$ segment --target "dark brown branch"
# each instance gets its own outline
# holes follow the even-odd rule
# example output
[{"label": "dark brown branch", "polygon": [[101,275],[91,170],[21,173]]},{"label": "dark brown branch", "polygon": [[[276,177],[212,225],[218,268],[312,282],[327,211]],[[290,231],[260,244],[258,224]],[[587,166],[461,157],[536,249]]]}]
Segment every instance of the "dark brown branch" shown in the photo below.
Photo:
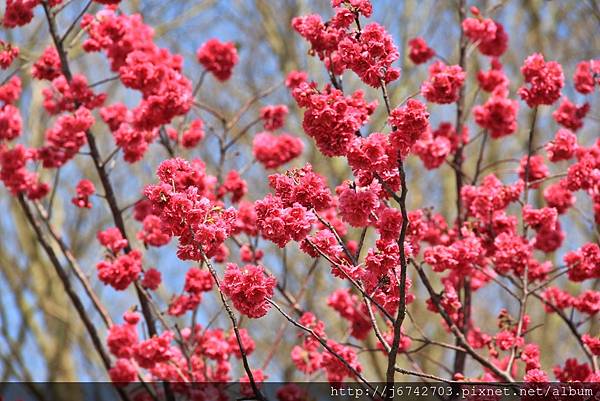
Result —
[{"label": "dark brown branch", "polygon": [[58,244],[61,250],[78,280],[84,288],[86,293],[92,302],[95,308],[102,318],[106,326],[109,327],[113,325],[112,320],[107,310],[102,304],[95,293],[89,281],[83,272],[76,259],[60,235],[56,231],[49,221],[49,214],[38,201],[33,203],[45,224],[47,229],[50,234]]},{"label": "dark brown branch", "polygon": [[[457,211],[456,224],[459,239],[462,235],[461,230],[463,219],[463,209],[461,193],[463,185],[463,175],[462,168],[464,160],[463,149],[464,144],[460,141],[452,163],[456,166],[455,172],[456,194],[456,207]],[[466,74],[467,49],[468,42],[466,37],[462,28],[462,22],[466,16],[466,0],[459,0],[458,7],[458,17],[460,30],[459,45],[459,65]],[[464,336],[468,331],[469,322],[471,311],[471,286],[469,278],[465,278],[462,283],[464,296],[462,301],[463,316],[464,318],[462,330]],[[462,134],[464,120],[465,94],[465,85],[462,85],[459,91],[459,98],[457,102],[456,119],[456,135],[460,138]],[[465,369],[466,357],[466,352],[457,351],[455,355],[454,364],[454,373],[463,373]]]},{"label": "dark brown branch", "polygon": [[71,301],[90,336],[94,347],[99,355],[106,369],[110,369],[111,365],[110,358],[104,347],[94,324],[89,317],[79,296],[73,288],[70,282],[68,274],[62,266],[60,261],[43,232],[41,225],[34,215],[22,193],[18,198],[19,203],[28,221],[33,229],[40,244],[49,258],[54,269],[62,283],[66,293]]},{"label": "dark brown branch", "polygon": [[244,369],[249,380],[250,384],[257,399],[262,401],[266,401],[255,380],[249,365],[246,351],[240,336],[237,320],[222,290],[219,278],[214,268],[202,249],[201,250],[203,261],[207,266],[215,282],[222,303],[231,322],[241,355]]}]

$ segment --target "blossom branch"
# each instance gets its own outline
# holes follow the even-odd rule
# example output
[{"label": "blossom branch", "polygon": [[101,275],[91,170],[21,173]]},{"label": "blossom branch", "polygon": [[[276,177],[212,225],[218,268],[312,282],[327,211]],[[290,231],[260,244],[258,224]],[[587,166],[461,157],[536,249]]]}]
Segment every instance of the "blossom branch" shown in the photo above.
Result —
[{"label": "blossom branch", "polygon": [[209,270],[215,282],[222,303],[232,324],[236,339],[241,355],[244,369],[248,378],[253,391],[257,399],[262,401],[266,401],[256,382],[248,361],[245,348],[241,338],[236,318],[222,290],[220,281],[216,271],[202,249],[200,249],[203,261]]}]

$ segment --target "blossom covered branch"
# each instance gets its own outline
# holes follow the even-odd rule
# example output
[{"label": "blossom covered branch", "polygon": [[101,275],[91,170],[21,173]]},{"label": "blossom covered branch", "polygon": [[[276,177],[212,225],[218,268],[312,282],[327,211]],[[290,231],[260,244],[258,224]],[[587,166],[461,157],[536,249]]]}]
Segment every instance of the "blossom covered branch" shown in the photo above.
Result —
[{"label": "blossom covered branch", "polygon": [[[286,369],[305,380],[356,381],[373,390],[372,382],[383,380],[392,386],[402,375],[450,383],[485,381],[599,381],[600,338],[593,321],[600,311],[600,294],[592,283],[600,279],[600,139],[588,144],[580,134],[588,124],[600,82],[600,60],[581,60],[568,80],[561,64],[535,52],[524,59],[519,74],[512,76],[500,60],[511,50],[508,32],[492,15],[459,1],[457,51],[445,55],[421,36],[407,40],[407,67],[418,71],[427,65],[422,82],[407,78],[398,66],[402,57],[392,35],[376,21],[371,0],[332,0],[328,18],[315,14],[294,17],[289,23],[326,77],[322,83],[314,72],[290,71],[285,80],[247,97],[233,113],[214,104],[206,84],[227,90],[242,59],[235,43],[213,38],[198,44],[193,65],[184,67],[184,57],[160,46],[153,28],[118,0],[94,0],[82,5],[67,24],[56,16],[73,5],[61,0],[8,0],[1,24],[15,32],[40,18],[52,42],[23,68],[19,44],[0,41],[0,159],[0,181],[19,207],[81,320],[107,374],[127,400],[122,384],[139,381],[152,390],[152,398],[173,400],[178,394],[216,400],[224,382],[239,381],[244,396],[264,400],[261,381],[282,378],[269,370],[273,356],[286,343]],[[530,311],[553,314],[578,346],[565,361],[546,362],[532,332],[543,324]],[[75,240],[62,233],[53,213],[65,193],[67,216],[93,222],[97,213],[105,217],[94,235],[95,260],[92,264],[75,250]],[[452,203],[438,210],[412,190],[433,177],[424,171],[436,170],[453,178]],[[48,124],[40,144],[28,129],[23,93],[39,89]],[[79,41],[84,57],[106,60],[105,79],[95,79],[78,70],[66,40]],[[156,175],[139,177],[142,191],[117,184],[114,171],[145,171]],[[257,326],[275,322],[283,327],[261,356]],[[320,160],[338,162],[344,174],[341,180],[316,163],[304,162],[313,149]],[[441,371],[429,371],[430,346],[452,355]],[[571,211],[591,226],[593,232],[576,245]],[[512,141],[520,143],[519,152],[494,159],[488,153]],[[277,394],[281,401],[304,399],[292,385]],[[482,303],[493,289],[509,296],[493,305]],[[129,298],[126,305],[109,306],[107,297],[116,292]],[[289,100],[288,104],[270,104],[274,93]],[[195,382],[215,383],[199,389],[180,384]],[[399,103],[398,89],[415,93]],[[482,323],[497,305],[492,325]],[[102,92],[109,84],[127,91]],[[77,175],[75,182],[67,182],[61,174]],[[69,270],[84,290],[74,288]],[[522,125],[519,114],[531,119]],[[556,132],[548,141],[543,132]]]}]

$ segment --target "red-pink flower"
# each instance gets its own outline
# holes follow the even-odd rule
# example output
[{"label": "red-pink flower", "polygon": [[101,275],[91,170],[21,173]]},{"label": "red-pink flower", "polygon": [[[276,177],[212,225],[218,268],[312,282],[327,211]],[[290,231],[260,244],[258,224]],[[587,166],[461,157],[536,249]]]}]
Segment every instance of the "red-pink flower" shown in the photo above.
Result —
[{"label": "red-pink flower", "polygon": [[371,0],[331,0],[332,7],[339,7],[345,4],[356,10],[358,12],[366,17],[370,17],[372,13],[372,7]]},{"label": "red-pink flower", "polygon": [[84,179],[79,181],[76,187],[76,196],[71,199],[72,203],[76,206],[80,208],[88,208],[88,209],[92,207],[89,197],[95,193],[96,191],[94,184],[90,180]]},{"label": "red-pink flower", "polygon": [[221,199],[227,194],[231,194],[231,202],[234,204],[239,202],[244,196],[247,193],[248,189],[246,181],[241,177],[239,172],[235,170],[231,170],[227,174],[223,183],[218,189],[217,194],[219,199]]},{"label": "red-pink flower", "polygon": [[543,194],[546,202],[548,206],[553,207],[557,210],[559,214],[565,213],[575,202],[575,197],[571,191],[567,187],[566,181],[562,180],[558,182],[549,186],[545,189]]},{"label": "red-pink flower", "polygon": [[144,218],[142,230],[137,233],[137,238],[142,241],[146,245],[157,247],[165,245],[170,242],[171,236],[168,229],[163,223],[159,217],[154,215],[149,215]]},{"label": "red-pink flower", "polygon": [[378,184],[374,182],[371,186],[358,188],[357,187],[351,188],[346,185],[339,187],[336,191],[339,197],[339,205],[340,213],[344,221],[355,227],[363,227],[367,225],[371,219],[371,213],[378,208],[379,204],[378,189]]},{"label": "red-pink flower", "polygon": [[528,371],[540,368],[540,347],[536,344],[531,343],[524,346],[520,359],[526,363],[525,370]]},{"label": "red-pink flower", "polygon": [[[346,377],[353,377],[354,373],[343,363],[339,360],[337,356],[325,350],[322,355],[321,367],[325,370],[329,383],[336,383],[343,382]],[[348,365],[355,371],[360,373],[362,368],[359,362],[355,351],[351,348],[338,343],[332,340],[327,340],[327,345],[338,355],[345,360]]]},{"label": "red-pink flower", "polygon": [[137,250],[134,250],[129,253],[120,256],[116,259],[111,261],[105,260],[98,263],[96,267],[98,272],[98,278],[104,283],[111,286],[117,290],[125,290],[134,281],[138,278],[142,270],[141,263],[142,256],[141,252]]},{"label": "red-pink flower", "polygon": [[293,346],[291,353],[291,357],[292,361],[298,370],[306,374],[310,374],[315,372],[320,368],[323,357],[321,353],[316,351],[312,349],[307,349],[300,346]]},{"label": "red-pink flower", "polygon": [[519,94],[523,100],[525,100],[530,107],[534,107],[540,105],[551,105],[561,97],[561,90],[564,85],[564,77],[562,68],[560,64],[554,61],[545,61],[543,55],[535,53],[527,57],[521,69],[525,82],[528,86],[525,85],[519,88]]},{"label": "red-pink flower", "polygon": [[5,140],[10,141],[15,139],[21,135],[22,125],[22,121],[20,112],[18,108],[10,104],[4,104],[0,109],[0,141]]},{"label": "red-pink flower", "polygon": [[360,170],[369,171],[375,171],[381,174],[385,172],[396,168],[396,152],[390,143],[387,134],[375,132],[366,137],[357,137],[352,143],[348,150],[347,156],[349,165],[356,171]]},{"label": "red-pink flower", "polygon": [[477,79],[482,90],[489,92],[493,92],[497,88],[508,88],[508,79],[502,69],[502,65],[496,57],[491,60],[491,66],[490,70],[486,71],[482,70],[477,73]]},{"label": "red-pink flower", "polygon": [[128,359],[120,358],[115,363],[109,370],[109,376],[112,382],[119,384],[125,384],[137,381],[137,371],[134,365]]},{"label": "red-pink flower", "polygon": [[540,369],[536,368],[537,369],[532,369],[528,370],[523,378],[524,382],[533,383],[547,383],[550,381],[546,373]]},{"label": "red-pink flower", "polygon": [[594,355],[599,356],[600,354],[600,338],[590,336],[590,335],[586,333],[582,337],[582,339],[583,343],[587,345],[590,350]]},{"label": "red-pink flower", "polygon": [[[440,167],[445,162],[446,158],[454,149],[453,144],[449,138],[443,135],[445,129],[442,125],[432,133],[429,129],[422,135],[420,139],[416,141],[411,150],[421,159],[426,169],[434,169]],[[450,124],[450,129],[453,129]]]},{"label": "red-pink flower", "polygon": [[564,256],[564,260],[569,270],[568,273],[569,279],[573,281],[581,281],[593,278],[600,278],[600,247],[594,243],[589,243],[584,245],[578,250],[569,252]]},{"label": "red-pink flower", "polygon": [[536,230],[546,227],[554,227],[557,222],[558,214],[555,208],[547,207],[539,209],[535,209],[528,205],[523,206],[523,220],[531,227]]},{"label": "red-pink flower", "polygon": [[49,113],[54,115],[66,111],[73,111],[80,105],[90,110],[92,110],[102,105],[106,98],[106,94],[101,93],[97,95],[90,89],[87,79],[83,75],[75,74],[69,82],[62,74],[53,80],[51,88],[45,88],[42,92],[44,99],[44,107]]},{"label": "red-pink flower", "polygon": [[63,165],[73,158],[86,143],[86,131],[93,125],[95,120],[90,111],[84,107],[80,107],[72,114],[65,114],[58,118],[54,125],[46,131],[46,145],[40,149],[40,157],[45,168],[55,168]]},{"label": "red-pink flower", "polygon": [[59,55],[55,47],[51,45],[45,49],[41,56],[39,57],[33,65],[31,72],[33,77],[38,79],[51,81],[57,78],[61,75],[61,63]]},{"label": "red-pink flower", "polygon": [[421,64],[426,62],[430,59],[436,55],[435,51],[429,47],[424,39],[420,37],[416,37],[408,41],[408,45],[410,48],[409,57],[413,63],[417,64]]},{"label": "red-pink flower", "polygon": [[154,268],[148,268],[144,273],[143,277],[141,281],[141,285],[145,288],[151,290],[156,290],[162,282],[162,277],[161,272]]},{"label": "red-pink flower", "polygon": [[118,358],[131,358],[133,355],[133,347],[139,342],[136,325],[127,322],[121,325],[114,325],[109,328],[106,342],[110,352]]},{"label": "red-pink flower", "polygon": [[481,53],[488,56],[499,57],[505,52],[508,46],[508,36],[504,30],[502,24],[488,18],[481,17],[478,9],[472,6],[471,11],[475,14],[475,18],[467,18],[462,23],[462,27],[465,34],[471,41],[478,43],[478,48]]},{"label": "red-pink flower", "polygon": [[429,114],[425,105],[417,100],[413,99],[409,99],[405,106],[399,107],[392,110],[388,119],[389,123],[394,128],[390,136],[390,142],[394,147],[400,151],[402,155],[406,156],[414,144],[429,127]]},{"label": "red-pink flower", "polygon": [[447,66],[442,61],[438,60],[429,67],[429,79],[422,84],[421,89],[421,93],[427,100],[434,103],[445,104],[456,102],[459,97],[459,92],[465,80],[465,74],[461,67],[457,65]]},{"label": "red-pink flower", "polygon": [[13,197],[23,192],[30,199],[34,200],[42,198],[48,194],[50,187],[45,183],[40,182],[38,174],[27,170],[26,165],[28,161],[38,160],[39,154],[33,149],[29,149],[18,143],[14,148],[8,149],[0,144],[0,179],[9,190]]},{"label": "red-pink flower", "polygon": [[566,129],[561,128],[557,132],[554,139],[548,143],[545,147],[548,154],[548,157],[551,162],[558,162],[558,161],[571,159],[575,154],[578,147],[576,134]]},{"label": "red-pink flower", "polygon": [[517,200],[523,189],[523,182],[519,182],[512,186],[505,186],[494,174],[484,177],[481,186],[464,186],[461,192],[461,196],[470,215],[486,221],[488,221],[495,211],[499,211],[505,209],[509,203]]},{"label": "red-pink flower", "polygon": [[13,45],[4,41],[0,40],[0,69],[5,69],[9,68],[13,61],[18,57],[20,52],[19,47]]},{"label": "red-pink flower", "polygon": [[326,86],[320,93],[315,87],[303,82],[293,90],[293,95],[299,106],[306,109],[303,120],[303,127],[307,135],[315,139],[318,148],[325,156],[342,156],[346,154],[350,144],[361,128],[368,121],[369,117],[375,110],[376,102],[366,103],[362,91],[355,91],[352,96],[345,97],[342,91]]},{"label": "red-pink flower", "polygon": [[[0,85],[0,102],[4,102],[6,105],[15,103],[19,98],[21,94],[22,88],[22,84],[21,79],[17,76],[12,76],[4,85]],[[15,112],[17,116],[20,114]]]},{"label": "red-pink flower", "polygon": [[284,125],[286,117],[289,111],[286,105],[271,105],[263,107],[260,111],[260,117],[263,121],[264,129],[270,131],[279,129]]},{"label": "red-pink flower", "polygon": [[301,139],[287,134],[274,135],[268,132],[261,132],[256,135],[253,141],[253,155],[265,168],[274,169],[292,160],[300,155],[303,151],[304,145]]},{"label": "red-pink flower", "polygon": [[203,127],[203,121],[199,119],[194,119],[190,124],[187,130],[184,131],[181,138],[181,143],[184,148],[191,148],[195,147],[198,143],[204,139],[205,133]]},{"label": "red-pink flower", "polygon": [[522,157],[518,171],[519,177],[524,181],[528,181],[533,189],[539,187],[539,182],[535,182],[545,178],[549,176],[549,169],[544,163],[543,157],[539,155],[534,155],[530,156],[526,155]]},{"label": "red-pink flower", "polygon": [[581,105],[575,104],[569,101],[569,99],[565,97],[557,110],[554,111],[552,115],[556,122],[566,128],[575,131],[579,129],[583,126],[583,119],[591,108],[588,102]]},{"label": "red-pink flower", "polygon": [[140,92],[141,100],[133,110],[131,122],[137,130],[149,131],[171,122],[174,117],[188,113],[192,104],[192,84],[182,73],[183,58],[157,46],[153,38],[154,30],[143,23],[140,14],[130,15],[118,13],[113,8],[104,8],[96,16],[87,14],[83,16],[81,24],[88,36],[83,45],[84,50],[88,52],[104,51],[109,59],[112,70],[118,73],[122,83],[127,87]]},{"label": "red-pink flower", "polygon": [[[575,303],[575,298],[568,293],[556,287],[550,287],[542,292],[542,298],[550,304],[554,306],[559,309],[564,309],[573,306]],[[545,308],[546,312],[550,313],[554,312],[554,309],[546,304]]]},{"label": "red-pink flower", "polygon": [[33,10],[40,2],[40,0],[7,0],[3,21],[4,28],[14,28],[18,26],[22,26],[28,24],[33,18]]},{"label": "red-pink flower", "polygon": [[202,260],[203,254],[210,258],[214,256],[221,251],[221,245],[231,235],[236,219],[236,211],[232,208],[225,209],[222,205],[214,202],[215,195],[210,190],[214,184],[214,177],[209,177],[204,170],[204,164],[199,161],[189,162],[177,158],[164,161],[158,168],[157,174],[162,183],[147,186],[144,192],[153,205],[154,211],[160,218],[170,234],[179,237],[178,257],[184,260]]},{"label": "red-pink flower", "polygon": [[497,346],[502,350],[507,350],[513,347],[518,346],[522,346],[524,341],[522,337],[516,337],[514,332],[505,330],[498,333],[495,337],[495,341]]},{"label": "red-pink flower", "polygon": [[196,55],[198,62],[214,75],[219,81],[226,81],[231,77],[233,68],[238,63],[238,54],[234,42],[223,42],[213,38],[204,43],[197,51]]},{"label": "red-pink flower", "polygon": [[557,365],[552,369],[555,375],[557,380],[561,382],[587,382],[588,377],[592,374],[592,370],[589,364],[584,362],[580,363],[574,358],[568,358],[565,362],[564,369]]},{"label": "red-pink flower", "polygon": [[[242,346],[246,355],[251,355],[256,348],[256,344],[250,335],[247,329],[243,328],[239,328],[239,335]],[[231,330],[227,339],[230,348],[230,352],[234,354],[238,359],[242,359],[242,355],[238,341],[238,340],[233,330]]]},{"label": "red-pink flower", "polygon": [[313,208],[318,211],[330,208],[333,203],[332,195],[327,185],[326,178],[319,174],[314,172],[311,164],[307,164],[300,169],[293,169],[288,171],[284,174],[274,174],[268,177],[270,186],[274,189],[276,194],[282,201],[284,206],[288,207],[298,203],[308,209]]},{"label": "red-pink flower", "polygon": [[600,312],[600,292],[595,291],[591,290],[587,290],[581,294],[575,299],[574,304],[575,309],[585,314],[594,315]]},{"label": "red-pink flower", "polygon": [[104,246],[110,250],[113,254],[117,254],[128,245],[127,239],[124,239],[119,229],[115,227],[110,227],[103,231],[99,231],[97,234],[98,241]]},{"label": "red-pink flower", "polygon": [[398,60],[399,54],[391,36],[385,30],[382,26],[376,23],[371,23],[362,28],[360,36],[349,35],[340,41],[337,51],[348,67],[356,73],[363,82],[372,87],[379,87],[383,84],[386,84],[399,78],[400,74],[400,70],[391,65]]},{"label": "red-pink flower", "polygon": [[482,127],[488,129],[492,138],[498,138],[515,133],[517,126],[518,101],[509,99],[504,93],[496,91],[493,94],[483,106],[477,106],[473,109],[475,121]]},{"label": "red-pink flower", "polygon": [[170,344],[173,338],[173,333],[166,331],[159,336],[154,336],[149,339],[136,344],[133,348],[133,356],[140,367],[148,369],[154,367],[156,364],[168,361],[173,355]]},{"label": "red-pink flower", "polygon": [[207,269],[191,268],[186,273],[185,283],[184,288],[185,291],[191,293],[196,293],[206,292],[212,290],[213,286],[213,279],[211,273]]},{"label": "red-pink flower", "polygon": [[573,78],[575,89],[582,94],[589,94],[593,92],[596,84],[600,85],[600,78],[597,76],[600,75],[600,60],[587,60],[578,62]]},{"label": "red-pink flower", "polygon": [[327,299],[327,305],[329,306],[339,313],[341,317],[347,320],[351,323],[351,335],[360,340],[364,340],[367,336],[372,327],[371,323],[368,316],[368,311],[365,306],[356,295],[351,294],[348,289],[338,289],[331,294]]},{"label": "red-pink flower", "polygon": [[251,318],[258,318],[264,316],[267,312],[270,306],[268,301],[273,295],[273,290],[276,284],[276,278],[266,274],[262,266],[248,265],[241,268],[231,263],[227,265],[221,286],[224,294],[228,296],[232,301],[234,306],[243,314]]},{"label": "red-pink flower", "polygon": [[316,220],[315,216],[303,206],[299,203],[295,203],[289,207],[285,207],[281,200],[277,197],[269,194],[262,200],[256,201],[255,208],[257,219],[257,226],[264,238],[273,242],[282,248],[291,240],[300,241],[306,238]]},{"label": "red-pink flower", "polygon": [[286,87],[293,90],[293,89],[297,87],[302,83],[306,82],[308,77],[307,73],[303,71],[298,71],[294,70],[289,73],[286,78],[285,83]]}]

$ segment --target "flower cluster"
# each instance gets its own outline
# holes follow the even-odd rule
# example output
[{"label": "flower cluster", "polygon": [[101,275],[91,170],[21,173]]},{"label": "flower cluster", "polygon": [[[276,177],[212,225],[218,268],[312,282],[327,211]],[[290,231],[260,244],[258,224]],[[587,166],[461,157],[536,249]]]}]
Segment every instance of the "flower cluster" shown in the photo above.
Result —
[{"label": "flower cluster", "polygon": [[94,184],[90,180],[84,179],[79,181],[76,187],[76,196],[71,199],[72,203],[79,208],[92,208],[92,204],[88,198],[96,192]]},{"label": "flower cluster", "polygon": [[257,221],[257,226],[261,234],[264,238],[273,242],[282,248],[291,240],[298,241],[302,240],[307,236],[316,220],[312,212],[307,211],[305,207],[298,203],[294,203],[289,206],[285,206],[282,200],[278,197],[272,195],[268,195],[262,200],[256,201],[255,206]]},{"label": "flower cluster", "polygon": [[106,98],[106,94],[100,94],[96,95],[89,87],[87,79],[83,75],[75,74],[69,82],[62,74],[52,81],[52,87],[44,89],[42,93],[44,97],[44,108],[52,115],[67,111],[73,112],[79,105],[91,110],[102,105]]},{"label": "flower cluster", "polygon": [[39,160],[39,154],[36,150],[27,148],[20,143],[10,150],[0,142],[0,179],[13,195],[24,194],[31,200],[40,199],[49,193],[50,189],[49,185],[40,181],[38,174],[27,170],[26,166],[29,161],[35,161]]},{"label": "flower cluster", "polygon": [[190,123],[188,128],[183,133],[181,137],[181,143],[184,148],[194,148],[198,143],[204,139],[205,133],[203,128],[205,123],[200,119],[195,119]]},{"label": "flower cluster", "polygon": [[[382,26],[376,23],[370,23],[363,28],[357,27],[356,31],[349,29],[361,13],[366,16],[371,15],[371,6],[370,1],[363,1],[358,5],[354,5],[355,1],[346,2],[334,1],[332,4],[335,9],[335,16],[329,21],[323,22],[320,16],[315,14],[293,18],[292,23],[293,28],[311,44],[312,49],[326,65],[332,74],[340,75],[347,69],[354,71],[364,83],[375,88],[400,78],[400,70],[391,65],[400,58],[398,51],[391,37]],[[340,6],[349,2],[350,8]]]},{"label": "flower cluster", "polygon": [[238,54],[234,42],[221,42],[217,39],[210,39],[197,50],[196,56],[198,61],[205,69],[213,74],[219,81],[226,81],[231,77],[234,66],[238,63]]},{"label": "flower cluster", "polygon": [[228,264],[223,278],[222,287],[223,293],[230,297],[235,307],[243,314],[251,318],[260,318],[266,314],[270,306],[268,301],[273,295],[273,291],[276,284],[276,278],[266,274],[262,266],[248,265],[241,268],[234,264]]},{"label": "flower cluster", "polygon": [[40,149],[40,159],[42,160],[44,167],[51,168],[60,167],[72,159],[87,142],[86,136],[86,132],[91,128],[95,121],[89,109],[82,106],[72,114],[63,115],[57,119],[53,127],[46,131],[46,145]]},{"label": "flower cluster", "polygon": [[565,97],[556,111],[552,114],[556,122],[566,128],[576,131],[583,126],[583,119],[591,108],[588,102],[581,105],[577,105],[571,102]]},{"label": "flower cluster", "polygon": [[508,49],[508,36],[505,31],[503,25],[496,21],[481,16],[480,12],[476,7],[472,7],[471,10],[475,17],[465,19],[462,23],[462,28],[466,36],[472,41],[477,43],[479,51],[486,56],[499,57]]},{"label": "flower cluster", "polygon": [[540,105],[550,105],[557,101],[561,95],[561,90],[564,85],[564,77],[561,65],[554,61],[550,61],[546,62],[541,54],[535,53],[527,58],[521,68],[521,72],[525,81],[530,86],[522,86],[519,90],[519,94],[523,100],[525,100],[530,107],[534,107]]},{"label": "flower cluster", "polygon": [[498,138],[515,133],[517,126],[517,122],[518,102],[507,98],[503,91],[494,90],[494,92],[484,105],[475,107],[473,111],[475,120],[482,128],[488,128],[491,138]]},{"label": "flower cluster", "polygon": [[119,256],[111,260],[104,260],[99,262],[96,266],[98,277],[103,283],[112,287],[117,290],[125,290],[136,280],[137,280],[142,270],[142,266],[141,262],[142,258],[142,253],[138,250],[134,250],[130,252]]},{"label": "flower cluster", "polygon": [[372,23],[365,26],[358,37],[349,35],[344,38],[338,45],[338,52],[340,56],[345,62],[348,68],[355,72],[363,82],[372,87],[379,87],[383,84],[386,84],[399,78],[400,74],[400,70],[391,66],[399,57],[398,51],[391,37],[382,26],[376,23]]},{"label": "flower cluster", "polygon": [[287,106],[283,105],[264,106],[260,111],[260,117],[263,121],[264,129],[271,131],[276,130],[283,127],[286,117],[289,112]]},{"label": "flower cluster", "polygon": [[5,28],[14,28],[28,24],[33,18],[33,9],[41,2],[38,0],[7,0],[3,21],[2,21]]},{"label": "flower cluster", "polygon": [[593,93],[595,85],[600,86],[600,60],[593,60],[587,61],[581,61],[577,66],[573,78],[575,89],[582,94],[588,94]]},{"label": "flower cluster", "polygon": [[62,66],[58,52],[54,46],[48,46],[41,55],[32,66],[32,75],[35,79],[52,81],[61,76]]},{"label": "flower cluster", "polygon": [[20,51],[18,47],[0,40],[0,69],[7,69],[19,55]]},{"label": "flower cluster", "polygon": [[455,103],[458,99],[460,90],[463,85],[465,78],[465,74],[461,67],[457,65],[447,66],[443,61],[438,60],[429,67],[429,79],[422,84],[421,89],[422,95],[429,101],[433,103],[444,104]]},{"label": "flower cluster", "polygon": [[391,111],[388,121],[393,128],[390,138],[390,142],[403,156],[407,155],[412,147],[421,136],[429,127],[429,114],[424,104],[414,99],[409,99],[405,106],[399,107]]},{"label": "flower cluster", "polygon": [[355,91],[352,96],[344,96],[343,92],[328,85],[320,92],[314,84],[302,83],[293,90],[293,95],[299,106],[306,109],[303,120],[303,128],[307,135],[315,139],[317,147],[325,156],[342,156],[346,155],[349,145],[359,132],[362,126],[366,124],[370,116],[376,108],[377,102],[367,103],[362,91]]},{"label": "flower cluster", "polygon": [[252,152],[257,161],[261,163],[266,169],[274,169],[283,165],[294,159],[300,155],[304,149],[304,145],[301,139],[287,134],[274,135],[268,132],[261,132],[255,136],[252,143],[253,147]]},{"label": "flower cluster", "polygon": [[[192,105],[192,93],[191,82],[182,75],[182,56],[171,54],[168,50],[159,48],[154,42],[152,29],[143,23],[141,16],[120,14],[108,7],[95,15],[85,14],[80,25],[89,34],[83,46],[87,52],[104,51],[111,64],[111,69],[119,74],[120,79],[124,86],[140,92],[142,96],[141,102],[132,111],[132,130],[150,131],[169,122],[175,117],[187,113]],[[129,132],[128,136],[135,135]]]},{"label": "flower cluster", "polygon": [[415,64],[421,64],[426,62],[435,56],[435,51],[429,47],[424,39],[420,37],[416,37],[408,41],[408,44],[410,48],[409,57]]},{"label": "flower cluster", "polygon": [[215,201],[210,189],[213,182],[211,178],[206,176],[201,164],[188,162],[182,159],[177,158],[163,161],[157,170],[157,175],[160,180],[159,184],[146,186],[144,193],[151,202],[162,223],[160,231],[167,235],[179,237],[178,256],[185,260],[202,260],[204,255],[211,257],[222,251],[223,243],[231,234],[236,217],[236,211],[232,208],[225,209],[220,203]]}]

